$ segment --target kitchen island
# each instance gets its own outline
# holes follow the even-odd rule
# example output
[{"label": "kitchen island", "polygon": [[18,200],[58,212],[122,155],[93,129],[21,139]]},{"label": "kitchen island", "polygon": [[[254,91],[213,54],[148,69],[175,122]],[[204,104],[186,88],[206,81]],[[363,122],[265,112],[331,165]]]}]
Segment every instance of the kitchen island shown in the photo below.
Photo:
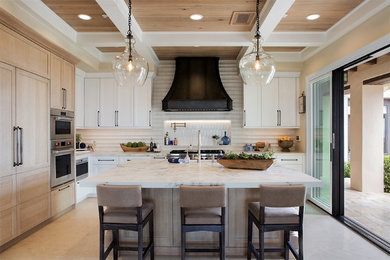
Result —
[{"label": "kitchen island", "polygon": [[[106,171],[94,176],[89,177],[79,183],[83,186],[95,186],[99,184],[128,185],[142,185],[144,198],[150,200],[154,203],[155,231],[155,245],[157,255],[180,255],[180,213],[178,187],[183,184],[188,185],[225,185],[228,189],[227,220],[227,230],[226,235],[227,255],[244,256],[246,251],[247,213],[247,203],[258,200],[258,188],[260,184],[282,185],[293,184],[303,184],[308,187],[316,187],[321,186],[321,181],[305,174],[304,173],[274,165],[264,171],[232,169],[225,168],[216,162],[206,161],[199,163],[192,161],[188,164],[170,164],[165,160],[151,159],[135,160]],[[208,232],[195,232],[187,235],[188,241],[194,244],[200,244],[204,241],[212,241],[217,245],[218,235]],[[280,232],[270,232],[266,237],[268,242],[277,245],[281,243],[281,237]],[[121,235],[122,239],[131,241],[135,239],[135,235],[124,231]]]}]

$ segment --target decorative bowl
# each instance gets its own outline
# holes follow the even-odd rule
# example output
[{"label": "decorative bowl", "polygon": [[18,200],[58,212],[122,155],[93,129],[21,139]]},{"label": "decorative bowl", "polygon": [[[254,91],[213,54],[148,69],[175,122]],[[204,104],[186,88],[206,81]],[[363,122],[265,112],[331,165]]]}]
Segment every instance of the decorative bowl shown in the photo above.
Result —
[{"label": "decorative bowl", "polygon": [[290,152],[289,147],[290,149],[293,145],[293,140],[278,140],[278,144],[280,148],[281,147],[282,148],[282,152]]},{"label": "decorative bowl", "polygon": [[264,170],[268,169],[273,163],[275,159],[271,159],[251,160],[231,159],[217,159],[217,162],[227,168],[240,169]]},{"label": "decorative bowl", "polygon": [[138,147],[127,147],[126,145],[122,144],[120,144],[121,147],[124,152],[145,152],[147,151],[149,147],[148,146]]}]

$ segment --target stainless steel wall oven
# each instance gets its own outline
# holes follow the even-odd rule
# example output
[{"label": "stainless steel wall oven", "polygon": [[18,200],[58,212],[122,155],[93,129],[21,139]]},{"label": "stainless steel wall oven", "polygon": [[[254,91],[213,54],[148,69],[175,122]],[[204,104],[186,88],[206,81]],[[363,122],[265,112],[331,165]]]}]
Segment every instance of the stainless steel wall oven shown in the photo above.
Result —
[{"label": "stainless steel wall oven", "polygon": [[51,167],[50,171],[51,177],[51,186],[52,188],[67,182],[74,180],[75,176],[74,171],[74,148],[73,139],[67,139],[63,140],[51,140]]}]

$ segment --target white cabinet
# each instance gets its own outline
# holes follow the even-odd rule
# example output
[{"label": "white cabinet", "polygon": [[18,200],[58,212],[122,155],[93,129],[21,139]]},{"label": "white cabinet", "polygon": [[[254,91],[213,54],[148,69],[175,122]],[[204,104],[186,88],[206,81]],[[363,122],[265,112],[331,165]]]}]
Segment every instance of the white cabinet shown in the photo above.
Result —
[{"label": "white cabinet", "polygon": [[297,170],[301,172],[305,172],[305,154],[301,153],[276,153],[274,156],[276,159],[275,165],[279,165],[287,168]]},{"label": "white cabinet", "polygon": [[244,127],[253,128],[295,128],[299,127],[298,108],[298,75],[296,76],[285,76],[275,77],[269,85],[261,87],[244,85],[244,121],[243,123]]},{"label": "white cabinet", "polygon": [[77,102],[84,102],[84,105],[77,104],[76,107],[80,108],[84,107],[84,126],[77,124],[77,128],[150,128],[152,123],[151,114],[152,79],[148,78],[143,87],[134,87],[130,86],[124,87],[118,87],[114,79],[109,77],[85,78],[84,95],[84,100],[77,99]]},{"label": "white cabinet", "polygon": [[[99,123],[99,94],[100,80],[98,79],[85,79],[85,87],[84,94],[85,92],[84,107],[84,120],[85,124],[84,124],[86,128],[94,128],[98,127]],[[77,115],[77,110],[76,113]]]}]

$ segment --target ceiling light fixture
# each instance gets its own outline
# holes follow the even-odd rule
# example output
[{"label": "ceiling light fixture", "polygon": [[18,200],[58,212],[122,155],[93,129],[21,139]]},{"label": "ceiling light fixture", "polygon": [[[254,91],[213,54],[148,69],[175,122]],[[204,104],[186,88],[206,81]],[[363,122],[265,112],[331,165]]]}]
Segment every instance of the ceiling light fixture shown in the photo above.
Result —
[{"label": "ceiling light fixture", "polygon": [[273,57],[267,53],[262,49],[262,39],[260,34],[259,21],[259,0],[257,0],[256,9],[256,33],[254,37],[253,44],[253,48],[251,52],[242,57],[239,63],[239,67],[241,76],[245,84],[249,85],[253,85],[264,86],[269,84],[273,78],[276,70],[275,67],[275,63]]},{"label": "ceiling light fixture", "polygon": [[319,18],[321,16],[318,14],[313,14],[309,15],[305,18],[308,20],[315,20]]},{"label": "ceiling light fixture", "polygon": [[90,20],[93,18],[91,16],[84,14],[79,14],[78,17],[79,19],[86,20]]},{"label": "ceiling light fixture", "polygon": [[118,85],[123,86],[142,86],[146,80],[149,70],[148,63],[145,58],[138,54],[135,49],[135,40],[132,34],[131,25],[131,0],[129,0],[128,9],[128,29],[127,36],[125,40],[126,46],[124,52],[120,55],[115,57],[113,63],[114,75]]},{"label": "ceiling light fixture", "polygon": [[191,16],[190,14],[190,19],[195,20],[199,20],[203,19],[203,15],[199,14],[192,14]]}]

